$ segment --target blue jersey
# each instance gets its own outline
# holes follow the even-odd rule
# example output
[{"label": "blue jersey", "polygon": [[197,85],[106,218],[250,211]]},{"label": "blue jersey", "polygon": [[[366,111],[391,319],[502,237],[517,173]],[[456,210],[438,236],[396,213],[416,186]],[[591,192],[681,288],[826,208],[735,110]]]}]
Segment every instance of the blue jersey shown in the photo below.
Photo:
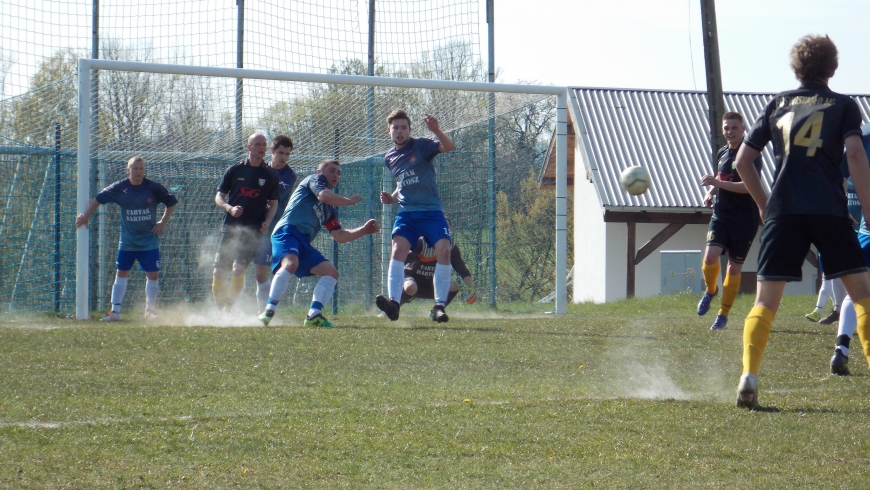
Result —
[{"label": "blue jersey", "polygon": [[308,239],[309,243],[314,240],[322,225],[330,232],[341,228],[337,218],[337,212],[334,207],[320,201],[317,196],[321,191],[329,189],[326,177],[321,174],[312,174],[304,179],[296,188],[292,195],[285,211],[275,227],[275,231],[289,225],[294,227]]},{"label": "blue jersey", "polygon": [[442,211],[443,207],[438,191],[434,166],[433,158],[438,155],[440,143],[426,138],[411,138],[407,144],[401,149],[394,148],[385,154],[385,163],[398,183],[398,196],[399,212],[410,211]]},{"label": "blue jersey", "polygon": [[133,185],[128,178],[111,184],[94,197],[100,204],[115,203],[121,208],[121,230],[119,250],[130,251],[145,251],[159,248],[159,237],[151,232],[157,221],[156,213],[158,204],[162,203],[168,207],[174,206],[177,202],[176,198],[163,186],[146,178],[140,185]]},{"label": "blue jersey", "polygon": [[[860,223],[859,233],[866,235],[870,235],[870,229],[867,224],[866,220],[862,215],[862,212],[856,194],[854,202],[857,208],[857,212],[858,216],[861,216]],[[870,124],[867,124],[862,127],[862,141],[865,152],[870,160]],[[848,168],[845,156],[844,155],[843,162],[844,174],[848,177]],[[851,182],[851,178],[849,178],[849,192],[854,192],[854,187]],[[853,208],[853,201],[851,197],[849,199],[849,204],[850,212]]]},{"label": "blue jersey", "polygon": [[279,195],[277,209],[273,219],[269,226],[268,235],[272,232],[281,218],[285,211],[290,198],[294,190],[294,186],[297,176],[294,170],[288,164],[279,170],[269,166],[278,175],[279,185],[278,189]]}]

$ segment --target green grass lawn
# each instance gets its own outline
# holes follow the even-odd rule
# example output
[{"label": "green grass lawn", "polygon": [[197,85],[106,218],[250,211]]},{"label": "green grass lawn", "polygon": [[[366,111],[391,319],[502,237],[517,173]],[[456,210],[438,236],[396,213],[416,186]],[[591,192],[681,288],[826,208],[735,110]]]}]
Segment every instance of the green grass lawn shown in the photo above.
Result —
[{"label": "green grass lawn", "polygon": [[814,297],[788,297],[775,322],[760,376],[760,404],[778,411],[751,412],[734,408],[735,390],[741,370],[742,324],[752,298],[739,297],[726,332],[709,332],[718,302],[705,318],[694,314],[697,297],[680,295],[602,305],[570,305],[568,316],[496,315],[456,311],[447,325],[429,322],[422,305],[406,309],[396,324],[372,315],[329,315],[336,329],[298,327],[305,312],[278,312],[286,326],[221,328],[198,326],[146,325],[137,320],[106,324],[40,317],[0,318],[0,488],[224,488],[582,488],[795,487],[866,488],[870,450],[870,377],[857,340],[853,342],[852,378],[828,375],[836,327],[811,323],[802,316],[812,308]]}]

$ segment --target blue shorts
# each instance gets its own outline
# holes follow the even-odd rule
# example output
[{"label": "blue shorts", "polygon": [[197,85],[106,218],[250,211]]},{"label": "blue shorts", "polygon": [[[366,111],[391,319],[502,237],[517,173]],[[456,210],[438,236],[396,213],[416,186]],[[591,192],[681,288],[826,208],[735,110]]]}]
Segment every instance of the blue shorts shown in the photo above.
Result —
[{"label": "blue shorts", "polygon": [[298,259],[298,266],[294,275],[300,278],[315,275],[309,271],[327,259],[320,252],[309,243],[306,237],[290,224],[279,228],[276,228],[271,238],[272,252],[272,274],[276,273],[280,267],[282,259],[289,255],[296,255]]},{"label": "blue shorts", "polygon": [[434,247],[435,243],[441,239],[446,238],[452,240],[448,223],[442,211],[405,211],[397,214],[392,232],[393,238],[397,235],[406,238],[413,248],[416,244],[419,238],[423,237],[429,247]]},{"label": "blue shorts", "polygon": [[116,269],[122,271],[128,271],[132,270],[134,262],[138,261],[141,269],[146,272],[158,272],[160,269],[160,257],[159,248],[145,251],[131,251],[119,250],[116,262]]},{"label": "blue shorts", "polygon": [[255,253],[254,259],[253,261],[255,265],[271,265],[272,261],[272,243],[270,235],[265,235],[262,239]]}]

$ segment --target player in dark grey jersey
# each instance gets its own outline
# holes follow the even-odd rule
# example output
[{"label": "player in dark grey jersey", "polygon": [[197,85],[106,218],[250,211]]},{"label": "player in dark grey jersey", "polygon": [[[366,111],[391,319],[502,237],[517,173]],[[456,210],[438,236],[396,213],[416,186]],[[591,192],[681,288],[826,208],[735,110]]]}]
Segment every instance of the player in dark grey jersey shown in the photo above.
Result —
[{"label": "player in dark grey jersey", "polygon": [[[719,150],[717,176],[704,176],[700,184],[711,186],[705,197],[704,204],[713,207],[713,215],[708,229],[707,244],[702,264],[702,269],[706,290],[698,305],[697,314],[704,315],[708,311],[713,298],[718,292],[717,282],[720,271],[719,257],[728,252],[728,264],[722,287],[721,305],[711,330],[721,330],[726,327],[728,315],[739,290],[743,264],[757,232],[758,224],[758,210],[733,165],[738,150],[745,132],[743,118],[738,112],[728,112],[723,115],[722,130],[728,144]],[[760,156],[754,162],[757,171],[761,171],[762,162]]]},{"label": "player in dark grey jersey", "polygon": [[[746,187],[759,207],[763,224],[760,239],[758,286],[755,304],[746,319],[743,336],[743,374],[738,385],[737,406],[751,409],[757,407],[759,365],[770,335],[771,326],[781,300],[786,281],[801,280],[801,265],[812,243],[824,258],[826,276],[833,278],[840,277],[855,305],[858,333],[865,351],[870,351],[870,278],[867,273],[867,265],[851,223],[840,165],[844,147],[849,169],[864,215],[870,215],[870,170],[861,139],[861,115],[856,102],[847,96],[830,91],[827,84],[838,66],[836,46],[828,37],[811,35],[801,38],[791,50],[791,66],[801,85],[798,89],[780,93],[770,101],[751,129],[737,155],[736,167]],[[768,142],[773,144],[775,163],[774,179],[770,196],[766,196],[753,162]]]}]

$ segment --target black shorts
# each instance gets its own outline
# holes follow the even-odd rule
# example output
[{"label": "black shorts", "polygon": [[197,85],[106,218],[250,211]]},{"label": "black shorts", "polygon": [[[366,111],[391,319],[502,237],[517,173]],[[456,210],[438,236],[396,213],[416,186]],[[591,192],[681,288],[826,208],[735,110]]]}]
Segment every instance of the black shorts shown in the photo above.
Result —
[{"label": "black shorts", "polygon": [[820,254],[825,257],[825,277],[829,279],[866,271],[867,264],[849,218],[826,215],[783,215],[767,220],[762,227],[760,238],[758,281],[800,281],[802,277],[802,266],[811,245],[815,245]]},{"label": "black shorts", "polygon": [[754,220],[750,220],[746,223],[724,222],[720,220],[712,219],[709,224],[707,238],[707,246],[717,246],[723,248],[723,254],[727,251],[730,261],[741,265],[745,260],[757,232],[758,227]]},{"label": "black shorts", "polygon": [[417,291],[414,297],[418,299],[434,299],[434,291],[433,276],[424,276],[419,274],[409,273],[404,276],[405,279],[411,278],[414,279],[417,285]]},{"label": "black shorts", "polygon": [[221,233],[221,237],[217,252],[215,255],[214,268],[230,270],[234,261],[247,266],[254,258],[262,237],[258,227],[252,227],[236,225],[223,228]]}]

